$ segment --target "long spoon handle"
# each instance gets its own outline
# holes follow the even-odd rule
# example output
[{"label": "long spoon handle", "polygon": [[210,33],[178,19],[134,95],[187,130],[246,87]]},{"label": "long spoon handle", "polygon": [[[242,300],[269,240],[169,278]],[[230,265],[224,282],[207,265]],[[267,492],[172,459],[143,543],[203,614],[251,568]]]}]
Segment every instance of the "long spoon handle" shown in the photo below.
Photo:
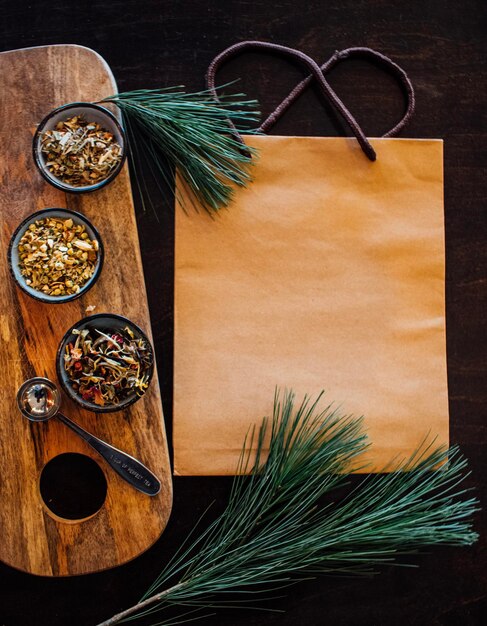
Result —
[{"label": "long spoon handle", "polygon": [[150,496],[154,496],[160,491],[161,487],[160,481],[148,468],[135,458],[98,438],[90,433],[61,413],[57,413],[56,417],[88,443],[92,448],[98,452],[118,475],[136,489]]}]

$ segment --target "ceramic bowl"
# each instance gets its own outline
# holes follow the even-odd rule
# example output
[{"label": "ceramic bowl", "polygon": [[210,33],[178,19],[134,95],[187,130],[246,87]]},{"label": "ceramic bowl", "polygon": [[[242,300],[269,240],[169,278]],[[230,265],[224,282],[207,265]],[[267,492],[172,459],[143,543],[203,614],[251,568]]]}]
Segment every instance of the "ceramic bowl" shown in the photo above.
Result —
[{"label": "ceramic bowl", "polygon": [[[45,303],[56,304],[64,303],[75,299],[86,293],[95,283],[101,273],[104,257],[104,249],[102,240],[97,230],[86,217],[79,213],[68,209],[58,208],[48,208],[36,212],[30,215],[20,223],[12,235],[8,249],[8,262],[10,271],[13,278],[16,283],[22,290],[35,299]],[[21,239],[31,223],[46,217],[58,217],[64,219],[72,219],[74,223],[84,225],[90,239],[98,241],[99,249],[94,273],[89,280],[85,282],[78,293],[61,296],[46,295],[41,291],[37,290],[26,284],[26,279],[21,274],[19,266],[19,257],[18,246]]]},{"label": "ceramic bowl", "polygon": [[[89,103],[70,103],[55,109],[44,118],[38,126],[33,139],[33,154],[34,160],[42,176],[55,187],[69,193],[84,193],[94,191],[110,183],[121,172],[127,153],[127,143],[125,133],[120,123],[113,113],[100,105]],[[114,168],[109,176],[93,185],[77,186],[66,183],[54,175],[46,165],[46,161],[41,149],[41,137],[45,131],[54,129],[59,122],[76,115],[82,115],[88,121],[96,122],[108,131],[112,133],[122,149],[122,157],[118,165]]]},{"label": "ceramic bowl", "polygon": [[148,384],[150,385],[154,371],[154,352],[151,344],[147,336],[138,326],[128,319],[120,315],[108,313],[101,313],[84,318],[75,324],[66,332],[59,345],[56,357],[56,363],[57,375],[61,386],[67,395],[73,400],[85,409],[99,413],[105,413],[119,411],[125,409],[141,398],[143,394],[141,395],[134,393],[116,405],[101,406],[89,401],[85,400],[72,388],[70,379],[65,370],[64,365],[64,360],[65,348],[67,344],[75,342],[77,335],[72,334],[74,329],[82,330],[88,328],[95,328],[106,333],[113,333],[123,329],[128,326],[132,331],[136,338],[142,338],[147,343],[150,354],[152,358],[152,365],[148,373]]}]

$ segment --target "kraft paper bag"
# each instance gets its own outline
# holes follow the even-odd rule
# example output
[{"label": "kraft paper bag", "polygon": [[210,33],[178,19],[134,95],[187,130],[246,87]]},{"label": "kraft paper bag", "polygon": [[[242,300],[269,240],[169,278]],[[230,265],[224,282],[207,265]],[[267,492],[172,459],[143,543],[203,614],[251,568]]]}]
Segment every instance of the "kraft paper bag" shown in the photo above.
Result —
[{"label": "kraft paper bag", "polygon": [[376,163],[366,159],[355,139],[264,136],[254,136],[245,141],[259,150],[259,158],[253,169],[254,181],[247,189],[238,190],[231,206],[212,219],[203,212],[176,210],[174,392],[174,472],[179,475],[214,475],[233,474],[248,427],[271,414],[275,387],[293,389],[299,398],[326,390],[325,400],[337,402],[347,414],[363,415],[372,445],[365,460],[379,471],[396,455],[409,456],[428,433],[438,436],[437,443],[448,443],[448,410],[445,327],[442,141],[392,138],[370,140],[378,155]]}]

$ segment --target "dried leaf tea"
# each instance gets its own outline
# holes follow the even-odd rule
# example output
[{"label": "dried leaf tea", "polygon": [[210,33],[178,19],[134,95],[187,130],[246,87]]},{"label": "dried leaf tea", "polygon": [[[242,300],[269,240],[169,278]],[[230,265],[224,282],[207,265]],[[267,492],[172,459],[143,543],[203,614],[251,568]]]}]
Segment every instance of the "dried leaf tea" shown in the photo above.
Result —
[{"label": "dried leaf tea", "polygon": [[121,330],[103,332],[97,328],[79,330],[74,328],[73,334],[77,336],[75,343],[68,343],[65,348],[64,365],[73,389],[84,400],[101,406],[116,405],[135,395],[142,396],[147,389],[153,364],[152,348],[144,338],[137,337],[128,326]]},{"label": "dried leaf tea", "polygon": [[79,115],[58,123],[54,129],[45,131],[41,136],[41,151],[44,155],[50,172],[64,183],[78,187],[96,184],[108,178],[121,161],[123,155],[122,148],[113,135],[96,122],[89,122]]}]

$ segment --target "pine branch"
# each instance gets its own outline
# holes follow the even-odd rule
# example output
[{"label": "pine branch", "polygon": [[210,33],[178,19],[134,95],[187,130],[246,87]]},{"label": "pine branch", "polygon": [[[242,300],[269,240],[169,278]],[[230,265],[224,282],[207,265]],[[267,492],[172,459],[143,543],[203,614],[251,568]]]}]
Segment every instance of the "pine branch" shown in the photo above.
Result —
[{"label": "pine branch", "polygon": [[[458,488],[466,476],[466,462],[455,447],[450,449],[423,444],[409,460],[399,465],[389,474],[368,476],[342,500],[322,505],[322,497],[343,484],[348,474],[358,468],[358,457],[368,446],[361,419],[342,415],[330,405],[320,412],[318,406],[321,396],[313,403],[307,398],[295,409],[293,392],[282,396],[276,393],[272,420],[264,419],[256,438],[256,453],[252,455],[253,435],[245,443],[227,507],[221,515],[194,540],[183,546],[161,573],[139,603],[97,626],[108,626],[175,606],[203,609],[214,608],[225,594],[252,596],[296,583],[313,573],[361,573],[374,571],[379,564],[392,563],[399,554],[409,554],[425,546],[438,545],[470,545],[478,539],[472,528],[471,516],[477,509],[477,499],[466,496],[468,490]],[[157,624],[166,626],[174,622],[166,620]]]},{"label": "pine branch", "polygon": [[249,171],[254,151],[242,145],[229,130],[228,120],[232,121],[242,132],[250,132],[247,127],[258,119],[257,101],[247,100],[242,93],[231,96],[220,95],[220,102],[216,102],[210,92],[186,93],[179,88],[143,90],[120,93],[107,98],[101,102],[114,104],[122,111],[128,133],[132,160],[137,162],[135,172],[140,168],[141,157],[147,160],[158,185],[165,184],[172,190],[175,170],[200,204],[210,213],[228,205],[232,198],[235,186],[246,186],[251,179]]}]

